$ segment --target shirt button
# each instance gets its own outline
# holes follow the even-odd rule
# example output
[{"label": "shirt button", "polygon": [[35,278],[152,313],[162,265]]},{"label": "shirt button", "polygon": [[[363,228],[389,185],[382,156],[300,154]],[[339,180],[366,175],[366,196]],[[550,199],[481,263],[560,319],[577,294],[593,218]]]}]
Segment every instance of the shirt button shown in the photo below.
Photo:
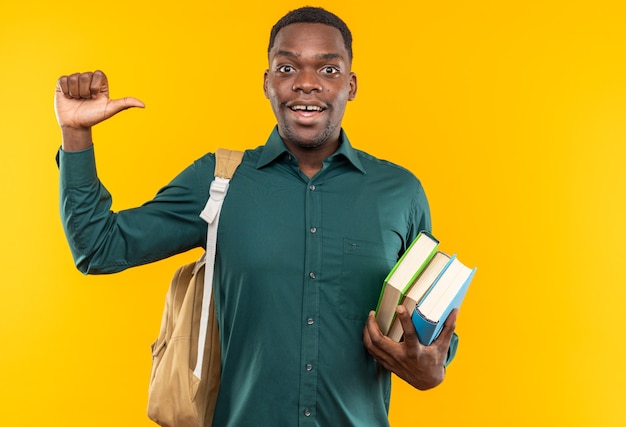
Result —
[{"label": "shirt button", "polygon": [[304,414],[307,418],[308,417],[311,415],[311,412],[308,408],[304,410]]},{"label": "shirt button", "polygon": [[315,191],[316,187],[315,185],[310,185],[309,187],[310,191]]},{"label": "shirt button", "polygon": [[306,368],[307,371],[311,371],[313,368],[312,364],[308,364],[307,363]]},{"label": "shirt button", "polygon": [[310,230],[310,232],[314,234],[315,232],[316,234],[317,228],[315,227],[311,227]]},{"label": "shirt button", "polygon": [[315,273],[314,272],[310,272],[309,275],[309,276],[311,279],[315,279],[316,277]]},{"label": "shirt button", "polygon": [[309,325],[313,325],[314,323],[314,322],[313,318],[308,318],[307,320],[307,324]]}]

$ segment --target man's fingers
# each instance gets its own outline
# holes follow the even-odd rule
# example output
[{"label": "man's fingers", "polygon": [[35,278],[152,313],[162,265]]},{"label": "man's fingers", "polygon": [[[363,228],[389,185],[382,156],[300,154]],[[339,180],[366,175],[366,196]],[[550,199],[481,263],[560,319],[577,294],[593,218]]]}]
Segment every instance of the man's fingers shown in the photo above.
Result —
[{"label": "man's fingers", "polygon": [[[66,76],[60,77],[57,83],[57,90],[63,93],[66,97],[78,99],[90,99],[94,98],[99,94],[104,95],[108,101],[109,95],[108,81],[105,74],[99,69],[94,72],[76,73]],[[114,100],[109,100],[107,105],[105,114],[106,118],[110,117],[125,109],[135,107],[144,108],[145,104],[141,101],[132,97],[127,97]]]},{"label": "man's fingers", "polygon": [[96,70],[90,77],[89,93],[89,97],[95,97],[98,93],[102,93],[108,97],[109,96],[108,87],[108,81],[106,76],[101,70]]},{"label": "man's fingers", "polygon": [[55,109],[58,123],[62,128],[83,129],[89,128],[108,119],[123,110],[135,107],[144,108],[144,103],[138,99],[130,97],[115,99],[110,99],[107,75],[98,70],[93,72],[77,73],[60,77],[57,82],[55,101]]},{"label": "man's fingers", "polygon": [[405,307],[401,305],[396,308],[397,317],[400,321],[403,328],[404,334],[404,342],[410,347],[418,346],[420,345],[415,328],[415,327],[411,318],[411,313],[408,312]]},{"label": "man's fingers", "polygon": [[90,99],[92,96],[91,87],[92,77],[92,73],[83,73],[78,76],[78,94],[80,98],[85,99]]},{"label": "man's fingers", "polygon": [[451,339],[455,329],[456,325],[456,320],[458,315],[459,309],[454,309],[447,318],[444,324],[444,326],[439,336],[436,340],[437,343],[441,342],[449,345]]},{"label": "man's fingers", "polygon": [[366,347],[370,353],[380,351],[379,347],[380,347],[382,342],[387,338],[382,333],[376,321],[374,311],[371,311],[367,319],[366,324],[364,328],[363,335],[363,341]]},{"label": "man's fingers", "polygon": [[80,96],[79,83],[79,78],[80,74],[79,73],[75,73],[67,77],[67,85],[68,89],[67,90],[66,95],[72,98],[79,98]]},{"label": "man's fingers", "polygon": [[68,76],[62,76],[59,80],[57,86],[66,97],[77,99],[88,99],[92,97],[91,91],[92,77],[93,73],[89,72],[87,73],[75,73]]},{"label": "man's fingers", "polygon": [[368,316],[364,330],[364,334],[367,333],[367,340],[366,345],[373,345],[372,338],[373,336],[382,335],[378,326],[376,322],[375,316],[373,311],[371,311]]},{"label": "man's fingers", "polygon": [[63,76],[58,79],[57,84],[57,91],[59,91],[63,94],[67,96],[69,91],[68,84],[68,78],[67,76]]},{"label": "man's fingers", "polygon": [[108,99],[108,84],[106,76],[102,71],[98,70],[94,72],[75,73],[68,76],[63,76],[59,78],[57,87],[67,98],[82,99],[90,99],[95,97],[99,94],[104,94]]},{"label": "man's fingers", "polygon": [[387,337],[383,335],[379,328],[375,318],[374,311],[370,312],[370,313],[363,331],[363,342],[367,350],[379,364],[387,369],[391,370],[393,358],[389,353],[389,343],[391,340]]}]

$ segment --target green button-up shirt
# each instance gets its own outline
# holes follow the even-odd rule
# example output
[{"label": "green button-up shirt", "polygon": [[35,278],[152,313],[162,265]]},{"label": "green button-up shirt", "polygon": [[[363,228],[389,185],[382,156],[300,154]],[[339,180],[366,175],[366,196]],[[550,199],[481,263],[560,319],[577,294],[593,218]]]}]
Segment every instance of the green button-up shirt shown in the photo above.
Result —
[{"label": "green button-up shirt", "polygon": [[[248,151],[233,178],[220,216],[214,288],[222,351],[222,378],[214,421],[215,426],[386,426],[390,393],[390,373],[379,366],[363,347],[362,332],[369,311],[375,307],[384,277],[420,230],[431,230],[428,203],[420,182],[407,170],[353,148],[342,131],[340,149],[324,161],[322,170],[310,179],[300,171],[295,157],[289,152],[275,129],[264,146]],[[109,273],[153,261],[206,244],[206,223],[198,216],[207,201],[215,163],[214,154],[208,154],[193,163],[143,207],[111,213],[111,196],[97,178],[92,148],[81,152],[59,153],[62,219],[77,266],[84,273]]]}]

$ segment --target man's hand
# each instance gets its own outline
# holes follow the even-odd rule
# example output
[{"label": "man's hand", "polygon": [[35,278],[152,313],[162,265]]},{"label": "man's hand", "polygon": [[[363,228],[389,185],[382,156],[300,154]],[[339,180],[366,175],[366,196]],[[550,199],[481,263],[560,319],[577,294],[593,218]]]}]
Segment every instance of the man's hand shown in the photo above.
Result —
[{"label": "man's hand", "polygon": [[397,311],[397,316],[401,322],[404,332],[404,341],[398,343],[383,335],[378,326],[373,311],[370,314],[363,332],[363,342],[369,353],[385,368],[391,371],[414,387],[423,390],[433,388],[443,381],[445,372],[444,365],[455,326],[458,309],[453,310],[448,317],[438,338],[429,346],[425,346],[420,343],[409,313],[403,306],[398,306]]},{"label": "man's hand", "polygon": [[63,132],[63,151],[75,151],[89,147],[92,143],[91,138],[91,127],[109,118],[123,110],[133,107],[143,108],[145,105],[138,99],[129,97],[113,100],[109,98],[109,88],[106,75],[101,71],[77,73],[59,78],[56,86],[55,101],[55,109],[57,120]]}]

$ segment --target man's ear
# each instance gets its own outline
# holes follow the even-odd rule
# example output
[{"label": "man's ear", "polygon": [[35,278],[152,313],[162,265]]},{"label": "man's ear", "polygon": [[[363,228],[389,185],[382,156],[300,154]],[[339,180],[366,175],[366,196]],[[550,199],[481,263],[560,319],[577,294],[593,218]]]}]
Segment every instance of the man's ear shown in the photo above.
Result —
[{"label": "man's ear", "polygon": [[264,73],[263,92],[264,90],[265,97],[269,99],[268,86],[268,80],[269,70],[266,70]]},{"label": "man's ear", "polygon": [[350,76],[350,81],[349,83],[350,87],[350,91],[348,100],[354,100],[356,96],[357,90],[357,77],[355,73],[351,73]]}]

